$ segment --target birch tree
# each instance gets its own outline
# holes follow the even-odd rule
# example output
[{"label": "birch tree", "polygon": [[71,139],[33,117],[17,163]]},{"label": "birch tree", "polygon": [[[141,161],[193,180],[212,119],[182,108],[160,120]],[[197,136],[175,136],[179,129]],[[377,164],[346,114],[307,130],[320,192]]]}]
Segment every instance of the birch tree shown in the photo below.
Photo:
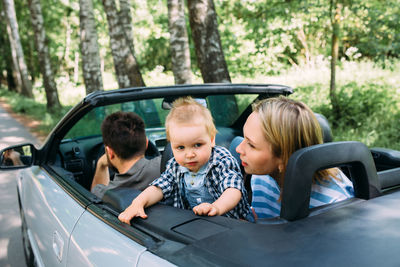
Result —
[{"label": "birch tree", "polygon": [[31,17],[31,20],[34,31],[35,41],[38,54],[38,59],[40,67],[41,72],[43,77],[43,85],[45,90],[47,103],[47,109],[52,110],[60,108],[60,104],[55,80],[51,65],[49,49],[48,50],[47,41],[44,25],[40,0],[28,0]]},{"label": "birch tree", "polygon": [[19,77],[18,76],[17,83],[17,87],[20,80],[21,87],[20,91],[22,95],[32,98],[33,97],[32,90],[32,84],[29,78],[27,66],[25,60],[23,51],[20,39],[17,20],[15,10],[14,0],[3,0],[3,7],[4,7],[7,26],[7,30],[9,38],[13,59],[15,71]]},{"label": "birch tree", "polygon": [[174,76],[175,84],[191,84],[191,74],[192,76],[191,67],[190,54],[188,40],[185,17],[184,8],[184,4],[183,0],[167,0],[168,8],[168,17],[170,37],[170,44],[172,67],[173,72]]},{"label": "birch tree", "polygon": [[132,46],[131,48],[130,48],[132,52],[134,47],[133,37],[132,20],[131,8],[130,4],[130,0],[119,0],[119,4],[120,8],[119,13],[119,17],[124,29],[124,34],[128,41],[128,44]]},{"label": "birch tree", "polygon": [[217,82],[226,83],[230,83],[231,81],[221,44],[218,28],[217,16],[214,5],[213,0],[188,0],[190,24],[198,63],[203,79],[204,83],[213,83]]},{"label": "birch tree", "polygon": [[339,50],[339,39],[340,29],[341,15],[342,5],[339,1],[331,0],[330,3],[331,21],[332,27],[331,50],[331,68],[330,93],[330,97],[332,108],[337,119],[341,118],[340,117],[340,109],[339,102],[337,97],[336,88],[336,63],[338,58]]},{"label": "birch tree", "polygon": [[[16,68],[16,61],[14,64],[11,54],[11,49],[10,44],[7,33],[3,30],[7,29],[5,14],[3,10],[0,10],[0,29],[1,27],[0,36],[0,55],[2,55],[3,62],[0,66],[1,67],[0,72],[0,78],[7,81],[8,90],[18,92],[17,88],[18,76],[19,78],[19,82],[18,86],[21,91],[21,87],[22,87],[20,78],[15,70]],[[1,74],[4,74],[4,69],[6,72],[5,77]],[[2,81],[0,79],[0,84]],[[2,3],[0,7],[2,7]]]},{"label": "birch tree", "polygon": [[123,88],[135,86],[145,86],[133,49],[133,41],[128,37],[131,31],[126,31],[125,28],[129,26],[131,19],[125,16],[131,12],[123,8],[130,8],[130,5],[120,5],[123,11],[118,11],[114,0],[103,0],[103,6],[107,17],[110,40],[110,45],[114,63],[118,83],[120,88]]},{"label": "birch tree", "polygon": [[80,0],[80,47],[82,58],[82,66],[83,74],[86,90],[86,95],[97,90],[104,90],[103,85],[99,52],[98,39],[95,21],[93,11],[93,5],[92,0]]}]

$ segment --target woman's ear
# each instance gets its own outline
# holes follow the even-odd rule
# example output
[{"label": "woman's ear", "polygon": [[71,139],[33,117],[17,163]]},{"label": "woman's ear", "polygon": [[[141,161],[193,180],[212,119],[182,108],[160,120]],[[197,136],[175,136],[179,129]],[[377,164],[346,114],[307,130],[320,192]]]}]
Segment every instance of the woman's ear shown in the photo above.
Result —
[{"label": "woman's ear", "polygon": [[284,163],[283,165],[282,160],[280,160],[280,163],[278,165],[278,169],[280,174],[282,174],[282,173],[284,170]]}]

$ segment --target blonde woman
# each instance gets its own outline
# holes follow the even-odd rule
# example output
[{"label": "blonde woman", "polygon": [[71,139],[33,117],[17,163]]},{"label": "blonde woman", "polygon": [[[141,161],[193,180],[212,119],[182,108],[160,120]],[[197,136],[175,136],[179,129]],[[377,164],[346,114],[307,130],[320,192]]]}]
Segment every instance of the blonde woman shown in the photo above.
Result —
[{"label": "blonde woman", "polygon": [[[235,150],[239,153],[245,172],[252,175],[251,182],[252,192],[252,206],[258,218],[269,218],[279,216],[281,195],[283,188],[284,176],[289,157],[298,149],[322,143],[322,131],[314,114],[308,106],[301,102],[284,97],[265,99],[253,105],[253,111],[243,127],[244,139]],[[354,190],[351,182],[337,167],[319,171],[314,175],[310,201],[310,208],[343,200],[354,196]]]}]

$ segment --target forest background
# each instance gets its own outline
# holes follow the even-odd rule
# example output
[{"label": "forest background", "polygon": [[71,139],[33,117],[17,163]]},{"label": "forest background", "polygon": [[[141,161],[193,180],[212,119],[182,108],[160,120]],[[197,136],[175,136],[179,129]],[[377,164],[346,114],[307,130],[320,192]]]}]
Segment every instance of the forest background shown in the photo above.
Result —
[{"label": "forest background", "polygon": [[26,114],[40,121],[39,131],[46,134],[71,107],[92,91],[114,89],[133,86],[152,86],[179,83],[227,82],[242,83],[276,83],[288,85],[294,88],[295,92],[291,97],[305,102],[316,112],[324,114],[330,122],[335,140],[358,140],[372,147],[386,147],[400,150],[400,2],[396,0],[220,0],[91,0],[31,0],[25,1],[1,0],[0,5],[0,96],[10,104],[15,112]]}]

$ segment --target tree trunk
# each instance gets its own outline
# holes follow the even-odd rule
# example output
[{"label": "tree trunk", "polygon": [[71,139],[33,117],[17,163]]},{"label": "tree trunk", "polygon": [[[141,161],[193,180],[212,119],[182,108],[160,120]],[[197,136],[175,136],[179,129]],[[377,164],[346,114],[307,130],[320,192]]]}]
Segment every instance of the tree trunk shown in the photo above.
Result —
[{"label": "tree trunk", "polygon": [[35,41],[37,49],[40,68],[43,78],[43,85],[45,89],[46,96],[47,102],[47,110],[53,110],[58,109],[61,107],[58,96],[57,88],[53,72],[51,66],[50,56],[46,38],[41,7],[39,0],[29,0],[29,7],[31,15],[31,20],[34,31]]},{"label": "tree trunk", "polygon": [[297,37],[300,42],[302,45],[304,49],[304,54],[307,66],[310,66],[311,59],[309,49],[307,42],[307,38],[304,32],[304,29],[299,29],[297,32]]},{"label": "tree trunk", "polygon": [[[11,74],[15,82],[16,88],[16,92],[22,94],[22,82],[21,77],[22,77],[18,66],[18,62],[16,48],[15,46],[11,45],[11,39],[10,41],[10,45],[12,68],[12,74]],[[9,36],[11,36],[11,29],[7,24],[7,31]]]},{"label": "tree trunk", "polygon": [[[342,8],[341,4],[331,0],[331,5],[334,9],[334,12],[332,20],[332,28],[331,61],[331,69],[330,92],[330,98],[333,111],[335,115],[336,119],[340,118],[340,109],[337,96],[335,78],[336,80],[336,64],[338,57],[339,45],[340,23],[341,10]],[[332,8],[331,11],[332,13]]]},{"label": "tree trunk", "polygon": [[96,25],[93,12],[93,5],[92,0],[80,0],[80,40],[81,38],[80,46],[82,57],[82,66],[83,74],[86,90],[86,95],[97,90],[104,90],[103,85],[100,61],[99,49],[98,44],[98,38],[97,34]]},{"label": "tree trunk", "polygon": [[201,71],[204,83],[214,83],[218,82],[225,83],[230,83],[231,79],[227,67],[222,48],[218,29],[217,16],[214,5],[213,0],[188,0],[188,4],[191,30],[194,42],[198,65]]},{"label": "tree trunk", "polygon": [[119,4],[120,8],[119,14],[120,20],[123,26],[124,30],[125,37],[126,37],[130,45],[132,45],[132,49],[134,44],[133,39],[132,18],[130,0],[119,0]]},{"label": "tree trunk", "polygon": [[13,55],[16,65],[16,70],[19,74],[21,83],[21,94],[28,97],[33,98],[32,89],[32,84],[28,76],[28,71],[27,66],[25,60],[23,51],[18,30],[18,24],[15,12],[14,0],[3,0],[3,4],[6,15],[7,27],[9,37],[10,41],[10,45],[13,52],[12,57]]},{"label": "tree trunk", "polygon": [[[15,81],[15,79],[12,68],[11,67],[10,68],[11,64],[6,67],[7,75],[7,82],[8,90],[11,91],[17,92]],[[11,61],[6,60],[9,62]]]},{"label": "tree trunk", "polygon": [[[142,76],[133,51],[133,41],[129,39],[130,33],[125,31],[125,27],[129,27],[131,29],[126,22],[132,19],[123,16],[127,14],[130,16],[130,11],[125,10],[121,12],[117,11],[116,5],[114,0],[102,0],[107,19],[109,29],[111,52],[112,52],[118,83],[120,88],[132,87],[145,86]],[[121,9],[126,8],[126,5],[120,5]]]},{"label": "tree trunk", "polygon": [[[14,73],[13,69],[14,67],[12,60],[11,52],[10,43],[8,40],[8,36],[5,33],[1,32],[0,35],[0,54],[3,55],[5,64],[4,65],[3,69],[0,69],[0,72],[4,72],[5,69],[6,73],[5,74],[1,73],[0,75],[1,79],[6,81],[8,88],[9,91],[13,91],[17,92],[17,89],[15,79],[13,75]],[[6,20],[4,12],[0,12],[0,29],[6,29],[7,27],[6,23],[5,22]],[[0,86],[2,82],[2,81],[0,81]]]},{"label": "tree trunk", "polygon": [[191,75],[192,77],[190,55],[186,25],[184,10],[184,4],[183,0],[168,0],[168,15],[170,38],[170,44],[172,67],[173,72],[174,76],[175,84],[191,84]]}]

